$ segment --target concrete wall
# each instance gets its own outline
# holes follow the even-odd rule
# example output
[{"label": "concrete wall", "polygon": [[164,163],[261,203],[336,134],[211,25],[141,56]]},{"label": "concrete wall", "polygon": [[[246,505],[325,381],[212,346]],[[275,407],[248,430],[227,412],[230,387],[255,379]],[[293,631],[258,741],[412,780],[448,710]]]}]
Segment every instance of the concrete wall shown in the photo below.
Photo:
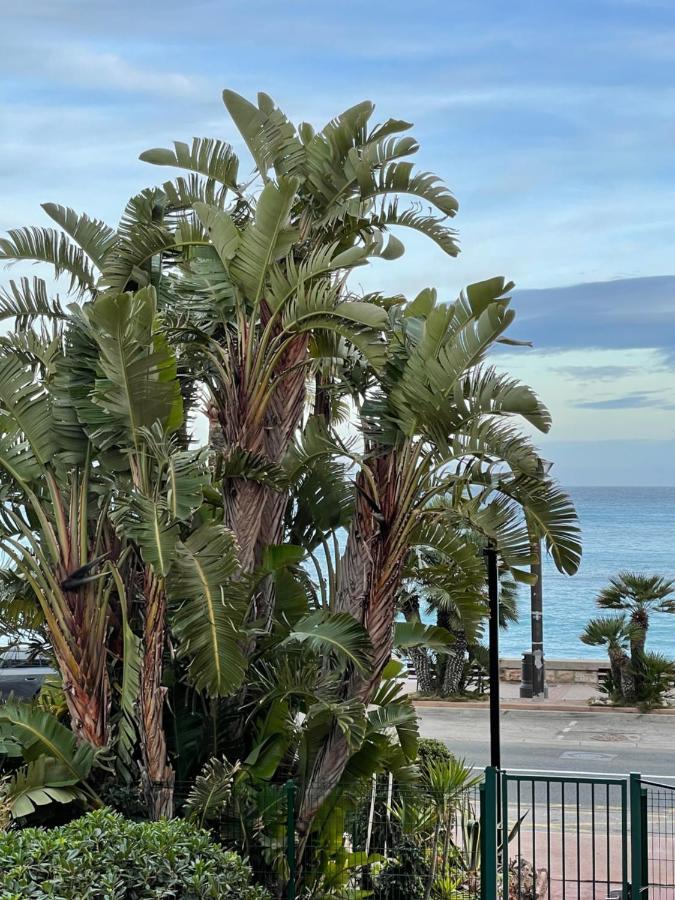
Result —
[{"label": "concrete wall", "polygon": [[[608,670],[608,662],[583,660],[564,660],[546,659],[546,680],[548,684],[566,684],[577,683],[599,685],[599,674]],[[502,658],[500,662],[500,680],[521,683],[521,660]]]}]

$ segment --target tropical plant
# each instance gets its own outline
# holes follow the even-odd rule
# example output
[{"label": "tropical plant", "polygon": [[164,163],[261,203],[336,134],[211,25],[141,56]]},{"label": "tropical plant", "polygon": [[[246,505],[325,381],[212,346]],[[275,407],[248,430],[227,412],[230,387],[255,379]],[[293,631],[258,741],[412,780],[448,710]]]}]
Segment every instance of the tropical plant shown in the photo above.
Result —
[{"label": "tropical plant", "polygon": [[610,693],[615,695],[619,698],[633,696],[635,692],[634,678],[632,673],[628,651],[631,645],[634,628],[625,615],[610,617],[598,617],[590,620],[581,636],[581,641],[590,646],[607,646],[610,665],[610,682],[608,686]]},{"label": "tropical plant", "polygon": [[[486,364],[486,356],[512,323],[508,283],[501,277],[470,286],[448,304],[427,288],[414,299],[354,293],[348,279],[353,269],[404,251],[392,228],[413,228],[453,256],[458,248],[446,221],[458,204],[438,178],[415,171],[407,158],[418,149],[404,121],[371,126],[372,103],[354,106],[316,132],[305,123],[295,128],[265,94],[255,105],[228,91],[224,100],[254,159],[257,181],[242,187],[230,145],[205,138],[142,154],[148,163],[184,169],[187,173],[130,199],[117,229],[52,203],[43,208],[62,229],[15,229],[0,244],[0,259],[49,262],[75,303],[65,309],[41,279],[14,279],[0,297],[0,316],[15,320],[15,332],[0,343],[2,422],[2,548],[8,551],[12,602],[29,611],[38,603],[64,682],[71,727],[78,738],[112,750],[119,776],[133,783],[139,767],[153,817],[171,814],[173,778],[218,785],[218,801],[202,808],[237,820],[242,846],[283,881],[284,819],[269,797],[292,775],[297,783],[301,863],[307,852],[320,885],[345,870],[339,822],[377,772],[402,781],[418,778],[416,717],[398,682],[394,649],[449,648],[450,630],[411,622],[395,624],[397,601],[416,554],[429,554],[424,586],[461,601],[454,572],[431,558],[454,559],[470,534],[474,584],[483,583],[481,546],[496,545],[504,572],[528,580],[533,522],[561,571],[574,572],[580,560],[575,511],[517,422],[547,431],[551,419],[534,392]],[[200,450],[190,438],[191,417],[200,404],[209,417],[209,446]]]},{"label": "tropical plant", "polygon": [[656,575],[647,575],[622,570],[617,576],[613,576],[606,587],[602,589],[596,600],[597,605],[603,609],[623,610],[627,612],[634,627],[631,640],[631,652],[633,657],[643,653],[648,632],[650,611],[675,613],[675,580]]},{"label": "tropical plant", "polygon": [[658,654],[650,654],[645,649],[651,611],[675,612],[675,601],[671,598],[675,590],[675,581],[656,575],[646,575],[624,571],[610,579],[609,583],[598,595],[596,602],[599,608],[624,611],[621,615],[599,617],[590,621],[581,637],[582,642],[591,645],[607,645],[611,671],[604,687],[616,703],[635,702],[646,706],[661,705],[672,687],[672,664]]},{"label": "tropical plant", "polygon": [[[397,603],[408,622],[420,622],[422,613],[435,616],[438,633],[447,632],[448,639],[444,647],[420,646],[407,651],[415,667],[418,693],[445,697],[459,695],[465,690],[472,665],[481,665],[486,650],[481,643],[489,611],[484,561],[479,539],[468,537],[454,540],[452,553],[426,549],[413,554],[407,568],[408,574]],[[517,585],[507,568],[500,573],[500,602],[499,609],[500,627],[504,628],[517,619]],[[444,582],[437,586],[439,572]]]}]

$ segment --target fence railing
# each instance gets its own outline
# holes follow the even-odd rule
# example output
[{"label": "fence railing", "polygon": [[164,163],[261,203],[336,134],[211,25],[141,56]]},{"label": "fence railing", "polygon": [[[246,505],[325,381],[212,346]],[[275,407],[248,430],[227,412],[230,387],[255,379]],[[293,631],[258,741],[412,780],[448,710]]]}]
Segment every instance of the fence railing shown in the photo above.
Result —
[{"label": "fence railing", "polygon": [[266,886],[275,900],[295,900],[305,896],[370,897],[376,900],[648,900],[675,900],[675,788],[634,775],[609,777],[568,773],[501,772],[488,767],[480,784],[452,783],[437,791],[422,783],[400,784],[384,776],[317,799],[318,813],[309,832],[303,834],[298,815],[302,797],[295,784],[267,785],[237,794],[204,824],[215,832],[222,843],[247,857],[257,882]]}]

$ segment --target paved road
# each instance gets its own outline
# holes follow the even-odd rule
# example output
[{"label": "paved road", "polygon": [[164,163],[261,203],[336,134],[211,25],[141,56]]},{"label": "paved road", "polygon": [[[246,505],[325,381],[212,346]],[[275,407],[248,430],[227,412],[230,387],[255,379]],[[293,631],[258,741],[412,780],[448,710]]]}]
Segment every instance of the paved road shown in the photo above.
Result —
[{"label": "paved road", "polygon": [[[573,713],[519,710],[503,710],[501,720],[502,742],[502,767],[513,769],[544,770],[608,773],[640,772],[644,777],[650,776],[667,783],[675,783],[675,716],[596,712]],[[418,708],[421,735],[441,739],[451,750],[478,767],[489,763],[489,721],[487,709],[429,708]]]}]

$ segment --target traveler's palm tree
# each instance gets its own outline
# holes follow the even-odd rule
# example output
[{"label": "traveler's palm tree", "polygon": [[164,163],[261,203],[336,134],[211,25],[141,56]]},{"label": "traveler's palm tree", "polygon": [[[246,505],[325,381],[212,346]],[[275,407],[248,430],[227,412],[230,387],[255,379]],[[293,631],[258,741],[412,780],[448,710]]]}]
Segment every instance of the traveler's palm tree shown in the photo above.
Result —
[{"label": "traveler's palm tree", "polygon": [[[575,572],[580,553],[574,507],[547,476],[547,467],[512,422],[515,416],[546,432],[550,416],[531,390],[486,366],[483,359],[514,319],[503,278],[473,285],[453,303],[439,305],[429,289],[412,301],[375,294],[357,298],[347,290],[347,274],[375,257],[394,259],[404,250],[390,227],[412,228],[431,238],[448,255],[457,253],[454,235],[443,220],[458,208],[455,199],[433,175],[415,172],[406,158],[418,148],[400,120],[371,127],[372,103],[358,104],[315,133],[307,124],[295,128],[264,94],[255,106],[227,91],[224,100],[254,158],[261,191],[256,198],[239,186],[237,160],[227,143],[204,139],[142,154],[148,162],[187,169],[187,175],[131,198],[117,230],[52,203],[43,207],[62,229],[17,229],[0,242],[0,260],[50,262],[73,297],[95,302],[65,311],[41,279],[12,281],[0,297],[0,316],[15,318],[20,329],[41,318],[47,329],[72,318],[69,386],[59,411],[83,442],[94,497],[110,496],[108,509],[93,499],[81,506],[105,511],[100,529],[87,513],[87,529],[122,543],[118,554],[99,544],[85,554],[80,536],[77,561],[95,568],[85,591],[107,590],[119,606],[125,642],[125,683],[138,686],[143,763],[155,814],[169,811],[171,774],[161,729],[162,704],[161,669],[167,613],[193,689],[217,700],[236,692],[248,661],[297,664],[302,645],[332,661],[329,690],[308,718],[302,768],[301,830],[307,833],[315,814],[343,777],[368,772],[382,732],[410,715],[388,710],[385,672],[391,658],[395,602],[410,549],[447,547],[448,532],[470,529],[498,547],[504,566],[523,579],[532,560],[528,526],[535,522],[560,570]],[[41,471],[4,468],[30,514],[21,535],[43,528],[53,570],[73,555],[44,506],[45,497],[60,517],[49,470],[59,455],[39,448]],[[251,689],[266,717],[254,716],[261,768],[269,775],[293,756],[292,745],[274,738],[290,707],[262,690],[263,671]],[[222,500],[203,483],[204,460],[188,451],[188,408],[206,387],[211,426],[211,449]],[[297,566],[304,553],[319,564],[321,551],[329,571],[312,615],[332,615],[304,622]],[[107,704],[105,677],[79,673],[64,644],[62,666]],[[48,340],[32,348],[16,336],[11,350],[49,371]],[[54,621],[55,640],[71,626],[87,634],[80,621],[58,618],[67,601],[50,598],[43,606]],[[360,440],[346,446],[332,418],[347,403]],[[32,421],[12,423],[7,453],[22,455]],[[124,619],[141,597],[142,635],[128,631]],[[335,550],[339,526],[349,529],[344,554]],[[385,712],[368,713],[366,730],[354,724],[372,704]],[[86,640],[104,644],[107,625]],[[306,408],[313,392],[316,416],[307,421]],[[80,463],[69,462],[63,478],[71,480]],[[77,490],[67,489],[68,509],[77,505]],[[420,202],[437,209],[438,217],[420,212]],[[292,685],[303,682],[302,671],[290,671]],[[213,601],[226,596],[234,610]]]}]

